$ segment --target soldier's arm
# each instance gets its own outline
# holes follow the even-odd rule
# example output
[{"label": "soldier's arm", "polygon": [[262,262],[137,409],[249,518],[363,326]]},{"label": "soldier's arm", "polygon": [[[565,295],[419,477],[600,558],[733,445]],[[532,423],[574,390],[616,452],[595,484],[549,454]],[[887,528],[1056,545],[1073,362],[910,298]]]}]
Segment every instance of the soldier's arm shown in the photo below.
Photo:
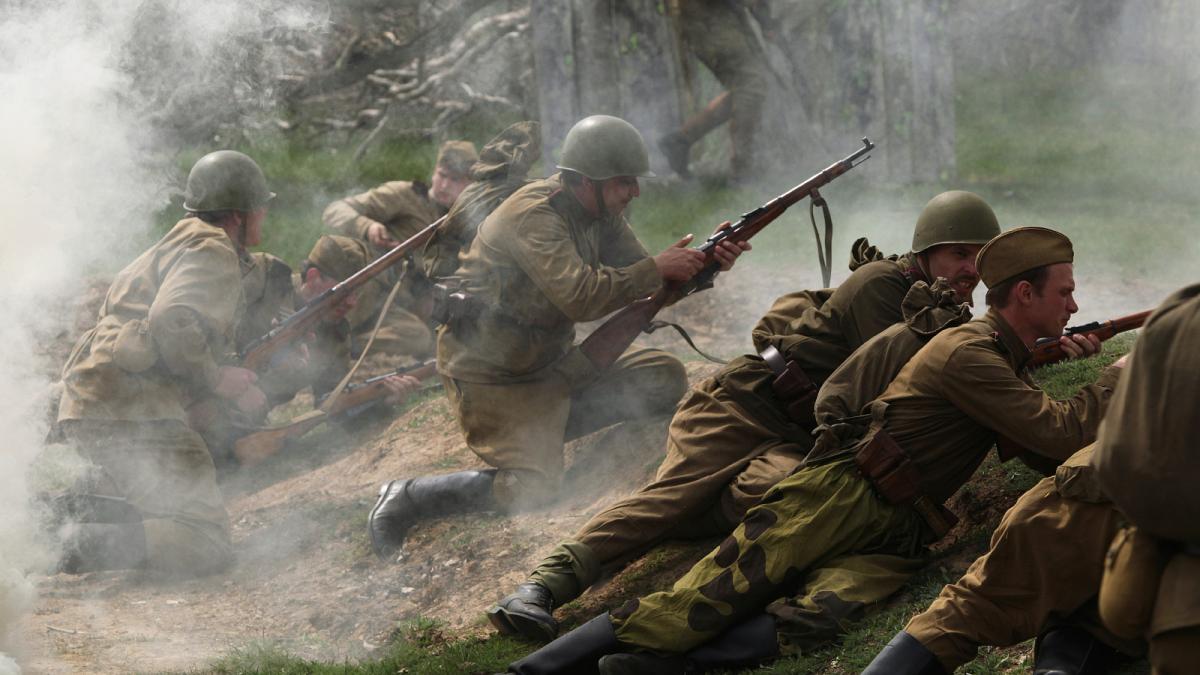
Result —
[{"label": "soldier's arm", "polygon": [[574,321],[588,321],[598,319],[632,302],[655,292],[662,284],[654,259],[647,256],[626,267],[601,266],[593,268],[581,259],[572,240],[556,215],[547,209],[528,214],[516,227],[516,236],[503,238],[503,246],[535,284],[567,317]]},{"label": "soldier's arm", "polygon": [[333,202],[324,211],[322,217],[324,224],[329,228],[341,234],[367,240],[367,229],[375,223],[385,223],[395,215],[398,189],[400,185],[397,181],[376,187],[371,190]]},{"label": "soldier's arm", "polygon": [[1074,397],[1064,400],[1054,400],[1042,390],[1029,384],[1014,372],[1003,356],[982,341],[964,343],[951,355],[947,363],[943,385],[946,397],[971,418],[1025,449],[1058,460],[1063,460],[1085,445],[1095,440],[1100,420],[1115,388],[1120,370],[1115,368],[1106,368],[1096,383],[1082,388]]},{"label": "soldier's arm", "polygon": [[[893,274],[882,274],[870,277],[859,288],[854,288],[848,283],[842,286],[850,294],[842,311],[841,324],[843,336],[849,349],[853,351],[876,335],[896,323],[903,321],[902,303],[909,287],[908,283],[900,276]],[[830,301],[836,305],[842,298],[835,295]]]},{"label": "soldier's arm", "polygon": [[242,293],[237,257],[229,243],[210,238],[195,242],[174,260],[164,272],[163,281],[149,311],[149,330],[164,367],[191,387],[207,392],[217,385],[219,365],[226,337],[231,334]]}]

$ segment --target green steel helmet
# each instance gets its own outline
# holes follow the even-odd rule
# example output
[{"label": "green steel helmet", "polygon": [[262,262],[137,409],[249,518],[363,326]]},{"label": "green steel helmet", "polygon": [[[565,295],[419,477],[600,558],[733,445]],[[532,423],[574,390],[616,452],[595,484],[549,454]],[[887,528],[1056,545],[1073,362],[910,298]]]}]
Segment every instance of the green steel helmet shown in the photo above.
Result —
[{"label": "green steel helmet", "polygon": [[188,211],[201,212],[230,210],[253,211],[266,205],[276,194],[269,191],[263,172],[254,160],[240,151],[222,150],[207,154],[198,160],[192,168],[188,176],[183,207]]},{"label": "green steel helmet", "polygon": [[1000,233],[999,223],[992,209],[980,196],[968,191],[955,190],[941,193],[929,201],[918,217],[914,231],[912,250],[919,253],[941,244],[985,244]]},{"label": "green steel helmet", "polygon": [[564,141],[558,169],[573,171],[596,181],[605,180],[619,176],[651,177],[648,151],[642,136],[635,127],[623,119],[606,115],[592,115],[578,122],[570,129]]}]

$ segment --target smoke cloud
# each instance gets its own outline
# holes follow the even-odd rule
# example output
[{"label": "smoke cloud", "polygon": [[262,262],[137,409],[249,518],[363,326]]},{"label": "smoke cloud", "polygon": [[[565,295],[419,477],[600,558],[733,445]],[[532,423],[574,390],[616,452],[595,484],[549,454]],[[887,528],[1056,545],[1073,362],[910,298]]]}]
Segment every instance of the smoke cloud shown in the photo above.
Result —
[{"label": "smoke cloud", "polygon": [[[237,124],[272,105],[275,79],[285,66],[270,40],[319,29],[323,16],[295,3],[185,2],[170,0],[0,1],[5,17],[0,30],[0,159],[6,175],[0,183],[0,220],[4,227],[0,261],[7,283],[0,300],[0,373],[0,425],[6,440],[0,473],[0,652],[15,652],[18,619],[35,602],[33,585],[26,575],[52,565],[53,553],[38,543],[28,501],[27,469],[41,450],[48,429],[51,385],[62,364],[44,354],[47,341],[66,335],[74,338],[74,306],[87,274],[118,270],[149,240],[153,214],[182,180],[174,160],[177,141],[190,139],[191,123],[215,111]],[[14,659],[0,653],[0,673],[21,672]]]}]

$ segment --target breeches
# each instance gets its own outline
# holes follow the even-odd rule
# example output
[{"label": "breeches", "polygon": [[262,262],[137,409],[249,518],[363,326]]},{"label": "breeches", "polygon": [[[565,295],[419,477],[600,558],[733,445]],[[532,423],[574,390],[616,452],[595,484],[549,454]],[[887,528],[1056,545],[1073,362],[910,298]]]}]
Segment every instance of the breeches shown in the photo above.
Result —
[{"label": "breeches", "polygon": [[687,393],[670,424],[666,456],[652,482],[592,517],[571,541],[564,542],[541,563],[530,578],[551,589],[557,605],[575,598],[598,579],[602,567],[623,561],[668,538],[687,538],[728,534],[751,506],[757,503],[765,492],[799,466],[810,447],[782,440],[736,404],[711,377]]},{"label": "breeches", "polygon": [[228,519],[216,480],[213,461],[201,437],[181,422],[172,420],[141,422],[71,420],[64,424],[64,429],[81,454],[103,470],[120,497],[139,510],[143,517],[148,568],[164,572],[190,576],[215,572],[227,566],[233,558]]},{"label": "breeches", "polygon": [[781,649],[786,654],[832,640],[870,604],[885,598],[899,588],[920,566],[920,555],[927,536],[925,525],[912,509],[885,504],[859,475],[851,462],[841,461],[800,470],[775,485],[748,513],[732,534],[681,578],[671,590],[634,600],[611,614],[619,641],[636,648],[683,653],[709,640],[731,626],[765,609],[776,617]]},{"label": "breeches", "polygon": [[450,402],[465,433],[467,445],[485,462],[499,469],[494,485],[496,502],[505,510],[517,510],[542,504],[556,497],[563,471],[563,443],[624,420],[670,414],[687,388],[686,372],[679,361],[662,350],[644,349],[625,353],[613,365],[586,383],[572,383],[567,377],[553,370],[539,380],[498,384],[470,383],[443,377]]},{"label": "breeches", "polygon": [[1038,636],[1049,624],[1066,618],[1095,597],[1099,590],[1106,552],[1119,524],[1119,515],[1111,504],[1085,502],[1060,496],[1052,476],[1034,486],[1006,513],[992,537],[989,550],[975,561],[960,580],[945,587],[928,609],[911,620],[905,630],[932,651],[949,671],[973,659],[980,645],[1007,646]]}]

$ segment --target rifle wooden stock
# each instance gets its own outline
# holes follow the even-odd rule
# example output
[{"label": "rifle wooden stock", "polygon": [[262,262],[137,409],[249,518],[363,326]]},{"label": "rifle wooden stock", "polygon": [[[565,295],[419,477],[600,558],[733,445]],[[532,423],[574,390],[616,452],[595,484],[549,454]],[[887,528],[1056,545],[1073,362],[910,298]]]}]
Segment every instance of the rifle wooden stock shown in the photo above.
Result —
[{"label": "rifle wooden stock", "polygon": [[423,246],[429,239],[434,231],[444,220],[444,215],[349,277],[310,301],[268,333],[252,342],[241,355],[241,367],[258,371],[265,366],[276,351],[311,332],[314,326],[347,296],[415,250]]},{"label": "rifle wooden stock", "polygon": [[[1064,331],[1064,335],[1094,335],[1101,341],[1107,340],[1121,333],[1142,327],[1152,311],[1143,311],[1111,320],[1095,322],[1068,328]],[[1032,355],[1028,363],[1028,367],[1034,368],[1062,360],[1068,357],[1060,345],[1058,338],[1042,338],[1037,341],[1032,351]]]},{"label": "rifle wooden stock", "polygon": [[234,444],[234,454],[242,466],[253,466],[276,454],[289,439],[297,438],[330,419],[349,410],[386,398],[390,392],[383,381],[392,375],[408,375],[422,381],[436,374],[436,361],[430,360],[418,365],[400,369],[371,378],[361,383],[350,385],[338,396],[332,400],[333,405],[327,408],[323,405],[296,418],[282,426],[259,430],[236,440]]},{"label": "rifle wooden stock", "polygon": [[663,307],[687,295],[707,287],[720,268],[714,254],[716,246],[725,241],[737,243],[751,238],[800,200],[810,197],[819,197],[817,190],[866,160],[865,154],[875,147],[867,138],[862,138],[863,146],[847,157],[836,162],[788,191],[742,216],[737,222],[716,232],[696,249],[705,253],[705,267],[687,282],[666,284],[652,296],[636,301],[618,311],[588,336],[580,345],[580,349],[598,370],[607,368],[623,353]]}]

